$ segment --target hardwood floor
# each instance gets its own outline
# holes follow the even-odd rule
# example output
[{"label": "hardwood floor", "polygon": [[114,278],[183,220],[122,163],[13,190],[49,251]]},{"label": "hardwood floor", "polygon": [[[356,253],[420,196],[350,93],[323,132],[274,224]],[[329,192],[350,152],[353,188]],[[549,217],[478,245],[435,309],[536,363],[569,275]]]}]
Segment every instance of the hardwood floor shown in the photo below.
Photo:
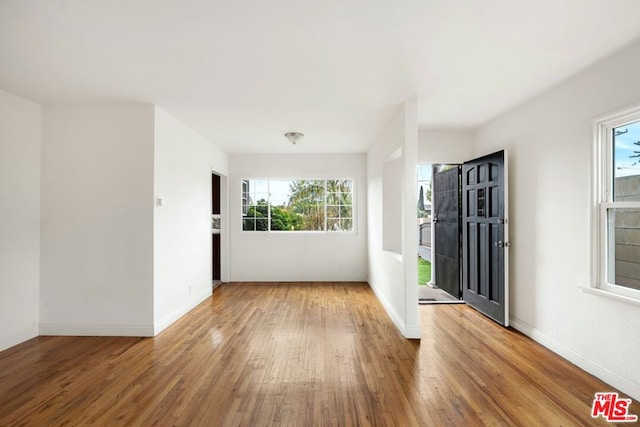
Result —
[{"label": "hardwood floor", "polygon": [[[614,390],[513,330],[503,329],[465,305],[438,305],[420,306],[423,340],[405,340],[396,329],[366,283],[232,283],[217,288],[212,297],[155,338],[69,337],[39,337],[0,353],[0,425],[116,425],[121,426],[150,425],[259,426],[292,425],[470,426],[477,425],[609,425],[603,420],[589,417],[594,392]],[[640,414],[640,405],[634,401],[630,413]]]}]

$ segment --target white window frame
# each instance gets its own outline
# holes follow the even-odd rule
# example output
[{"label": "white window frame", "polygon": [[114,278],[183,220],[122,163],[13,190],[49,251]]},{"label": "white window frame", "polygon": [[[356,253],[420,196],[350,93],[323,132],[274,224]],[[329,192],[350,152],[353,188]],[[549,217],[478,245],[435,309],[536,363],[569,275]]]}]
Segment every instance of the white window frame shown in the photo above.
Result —
[{"label": "white window frame", "polygon": [[[241,203],[244,203],[243,197],[244,191],[244,183],[251,181],[266,181],[268,190],[267,194],[268,212],[267,222],[268,226],[268,230],[243,230],[243,221],[246,215],[244,211],[244,204],[239,211],[241,212],[240,229],[241,233],[246,233],[254,235],[259,234],[284,234],[288,235],[305,234],[329,234],[334,235],[357,234],[357,203],[356,199],[357,183],[356,178],[352,176],[332,176],[325,177],[308,177],[282,178],[246,177],[241,179]],[[324,223],[323,230],[296,230],[292,231],[284,230],[271,230],[271,202],[270,197],[272,181],[294,181],[296,180],[319,181],[324,181],[324,194],[323,198],[324,210]],[[332,230],[328,229],[327,198],[327,181],[331,180],[346,180],[351,181],[351,215],[352,226],[351,230]]]},{"label": "white window frame", "polygon": [[609,211],[613,209],[630,208],[640,208],[640,202],[614,202],[614,181],[613,130],[624,125],[640,121],[640,106],[629,109],[601,117],[594,122],[594,139],[592,157],[591,226],[592,230],[591,241],[591,277],[589,290],[594,293],[640,304],[640,290],[614,284],[609,282],[608,268],[613,261],[609,250],[609,237],[611,233],[608,217]]},{"label": "white window frame", "polygon": [[[248,197],[249,196],[245,197],[245,194],[249,194],[249,182],[246,180],[242,180],[241,183],[241,199],[242,205],[241,209],[242,215],[243,217],[247,215],[247,213],[249,205],[249,201]],[[246,187],[246,192],[245,190]]]}]

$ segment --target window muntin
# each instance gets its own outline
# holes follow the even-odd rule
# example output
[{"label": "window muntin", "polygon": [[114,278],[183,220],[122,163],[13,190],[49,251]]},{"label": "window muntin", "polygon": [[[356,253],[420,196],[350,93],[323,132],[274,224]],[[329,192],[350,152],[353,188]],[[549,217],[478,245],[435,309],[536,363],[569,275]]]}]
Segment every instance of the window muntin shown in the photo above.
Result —
[{"label": "window muntin", "polygon": [[266,179],[258,180],[244,179],[242,183],[242,231],[305,231],[328,232],[352,231],[354,214],[353,199],[353,180],[347,179]]},{"label": "window muntin", "polygon": [[598,161],[594,162],[595,172],[599,176],[596,181],[599,188],[594,194],[598,194],[599,216],[598,234],[599,244],[596,256],[599,272],[595,286],[607,291],[632,298],[640,299],[640,109],[607,118],[597,124],[596,142]]},{"label": "window muntin", "polygon": [[[268,197],[269,193],[267,180],[243,180],[242,190],[243,208],[243,230],[260,231],[266,231],[268,228],[269,209],[268,202]],[[246,214],[245,212],[246,205]]]},{"label": "window muntin", "polygon": [[353,192],[352,185],[352,181],[348,180],[326,180],[326,202],[327,230],[336,231],[350,231],[353,227],[353,202],[352,198]]}]

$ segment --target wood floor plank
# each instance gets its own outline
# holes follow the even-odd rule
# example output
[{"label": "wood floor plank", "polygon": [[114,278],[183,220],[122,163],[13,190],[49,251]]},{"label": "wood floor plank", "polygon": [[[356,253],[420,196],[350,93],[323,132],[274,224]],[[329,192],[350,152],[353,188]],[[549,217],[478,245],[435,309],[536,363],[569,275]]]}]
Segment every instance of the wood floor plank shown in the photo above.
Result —
[{"label": "wood floor plank", "polygon": [[[121,426],[175,425],[238,426],[353,426],[610,425],[602,419],[591,419],[590,412],[594,392],[615,390],[512,329],[502,328],[463,304],[420,306],[422,341],[403,339],[366,283],[230,283],[216,288],[214,295],[155,338],[83,337],[39,337],[0,353],[0,426],[106,425]],[[640,404],[633,402],[630,413],[640,414]]]}]

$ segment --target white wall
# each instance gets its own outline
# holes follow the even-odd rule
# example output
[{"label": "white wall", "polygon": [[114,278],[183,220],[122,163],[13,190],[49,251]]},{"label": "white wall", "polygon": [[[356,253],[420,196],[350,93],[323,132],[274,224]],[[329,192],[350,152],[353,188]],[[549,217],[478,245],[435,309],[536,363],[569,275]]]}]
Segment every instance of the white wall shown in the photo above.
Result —
[{"label": "white wall", "polygon": [[403,158],[400,151],[397,152],[399,157],[383,162],[382,180],[382,250],[389,252],[394,252],[401,255],[403,252],[403,220],[402,216],[403,194],[401,190],[403,185],[404,169]]},{"label": "white wall", "polygon": [[0,90],[0,351],[18,343],[37,336],[39,317],[40,210],[41,113],[41,109],[39,105]]},{"label": "white wall", "polygon": [[[158,333],[212,294],[212,245],[210,229],[211,201],[211,170],[223,175],[227,173],[227,158],[225,153],[161,109],[155,107],[155,142],[154,149],[155,163],[154,174],[155,196],[164,200],[163,206],[156,205],[154,213],[154,314],[155,332]],[[228,255],[228,249],[222,248],[223,266],[229,265],[225,260]],[[224,208],[228,203],[222,202]],[[228,274],[223,272],[223,278]]]},{"label": "white wall", "polygon": [[[416,215],[417,197],[415,189],[416,181],[417,137],[417,109],[414,102],[403,105],[375,138],[367,155],[367,176],[368,262],[368,279],[369,283],[395,324],[407,338],[420,338],[418,313],[417,272],[417,224]],[[393,210],[398,210],[390,214],[403,222],[399,231],[402,235],[402,253],[384,250],[383,237],[384,226],[383,211]],[[402,195],[400,205],[395,207],[383,206],[384,191],[394,191],[391,187],[394,183],[398,187],[394,190]],[[383,183],[385,164],[390,174],[394,171],[402,176],[390,177],[391,183]],[[389,163],[399,158],[403,164],[401,168],[388,167]]]},{"label": "white wall", "polygon": [[[366,215],[366,158],[364,154],[272,155],[244,155],[237,154],[229,156],[230,248],[230,280],[235,281],[366,281],[367,220]],[[241,232],[241,180],[249,178],[257,179],[262,178],[353,178],[357,203],[354,207],[356,217],[354,233],[261,233]]]},{"label": "white wall", "polygon": [[145,104],[116,104],[96,106],[45,107],[43,112],[42,180],[41,281],[40,308],[40,334],[99,335],[153,335],[153,161],[153,106]]},{"label": "white wall", "polygon": [[473,139],[474,133],[470,130],[459,130],[450,129],[446,130],[420,130],[418,134],[418,164],[435,164],[460,163],[472,159],[473,147]]},{"label": "white wall", "polygon": [[512,325],[593,374],[640,400],[640,366],[637,361],[640,350],[640,306],[586,293],[580,289],[589,285],[590,277],[590,155],[593,141],[592,128],[594,118],[628,106],[640,104],[640,42],[623,51],[495,120],[479,129],[474,154],[479,155],[505,148],[509,149],[511,240],[511,321]]}]

